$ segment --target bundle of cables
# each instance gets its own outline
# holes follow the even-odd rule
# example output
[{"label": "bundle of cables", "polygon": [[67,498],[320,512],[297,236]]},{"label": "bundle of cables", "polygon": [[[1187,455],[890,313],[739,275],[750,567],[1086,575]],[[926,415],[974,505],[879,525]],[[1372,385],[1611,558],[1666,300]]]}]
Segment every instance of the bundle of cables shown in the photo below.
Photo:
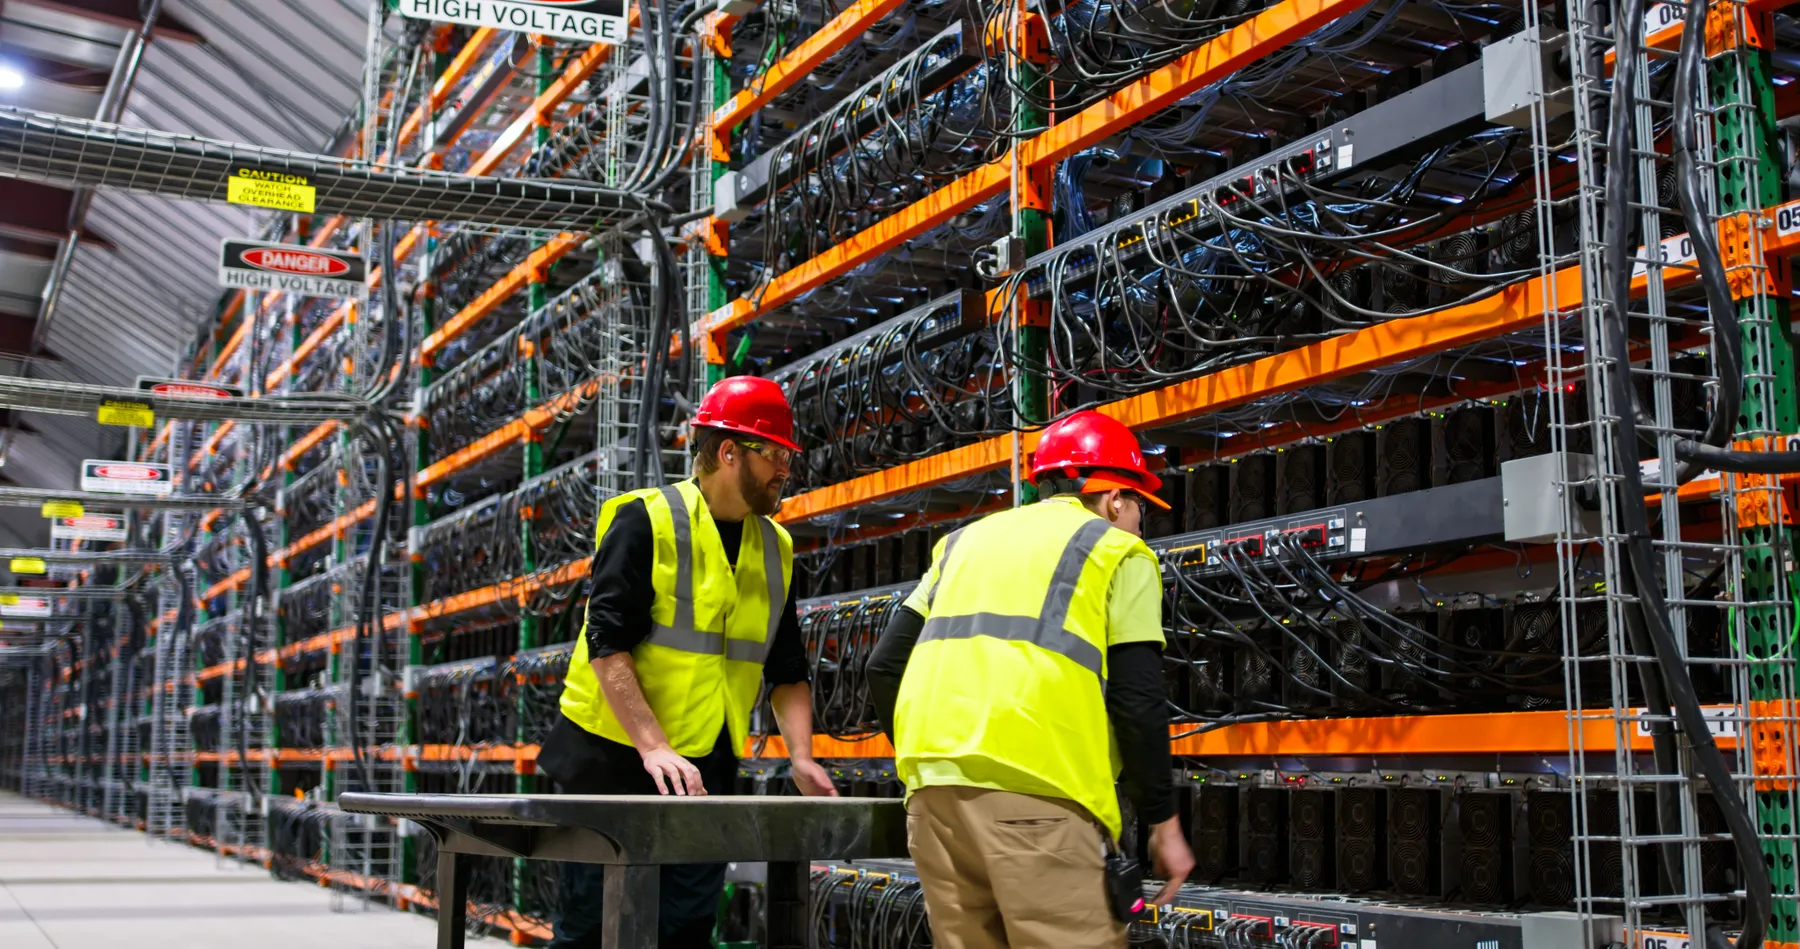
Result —
[{"label": "bundle of cables", "polygon": [[812,673],[813,722],[816,732],[851,742],[879,733],[881,728],[865,681],[866,662],[901,599],[897,594],[813,607],[801,616],[801,628]]},{"label": "bundle of cables", "polygon": [[[1604,349],[1613,359],[1602,395],[1616,421],[1606,433],[1618,476],[1616,510],[1622,522],[1624,563],[1630,588],[1622,591],[1631,647],[1655,662],[1636,666],[1651,720],[1654,761],[1659,774],[1682,775],[1684,759],[1712,791],[1745,872],[1743,930],[1734,944],[1716,924],[1708,924],[1701,940],[1711,949],[1762,947],[1772,907],[1772,887],[1761,844],[1738,783],[1712,735],[1672,625],[1640,471],[1639,411],[1624,354],[1628,354],[1633,242],[1640,213],[1635,205],[1638,92],[1644,13],[1642,0],[1625,0],[1614,11],[1616,58],[1606,126],[1606,173],[1604,181],[1605,302],[1601,322]],[[1677,440],[1677,484],[1709,465],[1725,471],[1800,472],[1800,457],[1791,452],[1749,453],[1726,449],[1737,423],[1744,363],[1735,303],[1729,298],[1727,274],[1702,199],[1694,145],[1704,30],[1687,30],[1682,36],[1674,94],[1673,152],[1681,211],[1694,245],[1713,329],[1714,355],[1719,376],[1710,423],[1701,440]],[[1680,802],[1675,784],[1656,784],[1657,805],[1662,826],[1680,827]],[[1670,845],[1661,848],[1664,872],[1674,881],[1686,878],[1681,848]],[[1706,11],[1700,0],[1690,0],[1684,9],[1689,23],[1701,23]]]},{"label": "bundle of cables", "polygon": [[[1446,637],[1437,630],[1434,613],[1411,617],[1379,608],[1358,592],[1443,567],[1469,551],[1464,547],[1434,555],[1424,551],[1369,575],[1336,576],[1299,542],[1280,536],[1264,557],[1238,547],[1222,545],[1217,556],[1229,579],[1201,580],[1177,562],[1165,564],[1164,576],[1172,579],[1168,662],[1187,667],[1192,680],[1190,699],[1207,711],[1187,709],[1172,701],[1179,720],[1201,723],[1194,733],[1244,721],[1343,714],[1347,707],[1363,713],[1467,710],[1473,701],[1502,705],[1525,699],[1559,700],[1563,694],[1561,642],[1518,623],[1500,640],[1485,644],[1477,637]],[[1583,655],[1605,647],[1603,626],[1579,646]]]}]

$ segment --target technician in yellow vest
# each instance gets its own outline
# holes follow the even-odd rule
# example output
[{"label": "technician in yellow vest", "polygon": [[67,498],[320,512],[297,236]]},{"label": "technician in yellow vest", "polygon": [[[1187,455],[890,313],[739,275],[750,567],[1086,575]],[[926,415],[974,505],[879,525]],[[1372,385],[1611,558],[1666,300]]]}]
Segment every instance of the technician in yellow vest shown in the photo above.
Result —
[{"label": "technician in yellow vest", "polygon": [[1195,863],[1175,808],[1162,675],[1161,583],[1158,561],[1139,536],[1145,505],[1168,508],[1131,432],[1113,419],[1084,411],[1046,428],[1033,459],[1032,477],[1046,498],[1039,503],[990,515],[943,538],[925,577],[891,622],[866,666],[871,695],[895,742],[897,770],[907,786],[909,846],[923,884],[935,949],[1088,949],[1125,946],[1125,927],[1112,913],[1106,890],[1105,852],[1122,830],[1115,780],[1123,766],[1125,788],[1151,831],[1150,845],[1157,872],[1168,881],[1155,901],[1167,903]]},{"label": "technician in yellow vest", "polygon": [[[604,503],[597,526],[597,549],[590,568],[587,620],[575,646],[560,703],[561,714],[543,743],[537,767],[567,794],[699,794],[732,792],[753,708],[766,680],[778,726],[790,749],[793,779],[803,795],[836,796],[830,777],[811,757],[812,707],[806,658],[794,604],[792,544],[788,533],[773,520],[796,446],[790,406],[777,384],[760,378],[734,376],[709,390],[693,418],[696,477],[676,484],[632,492]],[[659,945],[664,949],[704,949],[709,946],[726,867],[711,864],[664,866],[660,881]],[[604,868],[571,862],[563,867],[564,889],[551,945],[565,949],[599,949]]]}]

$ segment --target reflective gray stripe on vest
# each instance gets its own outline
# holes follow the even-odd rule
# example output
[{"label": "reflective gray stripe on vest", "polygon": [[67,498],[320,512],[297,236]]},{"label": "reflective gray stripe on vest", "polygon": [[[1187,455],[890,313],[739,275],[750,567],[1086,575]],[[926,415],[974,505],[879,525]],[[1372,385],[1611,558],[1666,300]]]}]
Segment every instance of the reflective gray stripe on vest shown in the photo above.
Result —
[{"label": "reflective gray stripe on vest", "polygon": [[695,630],[695,608],[693,590],[693,550],[690,518],[685,500],[676,486],[670,485],[659,489],[670,505],[673,518],[676,554],[675,611],[671,625],[654,624],[646,642],[667,648],[704,655],[722,655],[731,660],[763,664],[785,603],[785,591],[782,580],[780,555],[774,525],[765,518],[758,518],[764,549],[764,568],[769,577],[771,617],[764,642],[728,639],[723,633]]},{"label": "reflective gray stripe on vest", "polygon": [[1082,525],[1066,545],[1053,572],[1042,608],[1036,617],[980,613],[942,617],[934,615],[926,620],[919,642],[937,639],[964,639],[982,636],[1005,640],[1028,642],[1067,658],[1104,680],[1102,651],[1099,647],[1065,628],[1078,581],[1089,557],[1110,527],[1104,520],[1094,519]]},{"label": "reflective gray stripe on vest", "polygon": [[933,583],[926,596],[926,605],[928,613],[934,603],[937,590],[942,581],[943,573],[947,566],[952,552],[964,528],[959,528],[946,536],[943,553],[938,563],[938,573],[934,578]]},{"label": "reflective gray stripe on vest", "polygon": [[[743,640],[729,640],[726,645],[727,659],[741,659],[762,664],[775,637],[785,609],[787,591],[784,582],[780,545],[776,527],[769,518],[757,516],[755,520],[759,528],[763,557],[763,568],[768,590],[767,600],[769,608],[765,637],[760,643]],[[734,650],[746,654],[734,656]]]}]

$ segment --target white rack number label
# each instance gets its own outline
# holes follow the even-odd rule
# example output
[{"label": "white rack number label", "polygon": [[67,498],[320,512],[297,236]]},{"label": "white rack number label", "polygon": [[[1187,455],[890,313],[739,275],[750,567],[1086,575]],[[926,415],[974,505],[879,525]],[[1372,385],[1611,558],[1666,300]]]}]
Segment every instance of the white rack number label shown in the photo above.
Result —
[{"label": "white rack number label", "polygon": [[1684,934],[1645,932],[1640,934],[1640,941],[1638,949],[1690,949],[1691,940]]},{"label": "white rack number label", "polygon": [[1776,228],[1778,236],[1788,236],[1800,231],[1800,204],[1790,204],[1778,208],[1776,212]]},{"label": "white rack number label", "polygon": [[[1657,249],[1657,259],[1666,267],[1690,264],[1695,263],[1697,256],[1691,238],[1685,234],[1679,234],[1662,240]],[[1633,265],[1633,276],[1644,276],[1648,271],[1649,248],[1641,246],[1638,250],[1638,261]]]},{"label": "white rack number label", "polygon": [[1685,6],[1677,3],[1656,3],[1646,12],[1644,22],[1646,36],[1684,21],[1686,12]]}]

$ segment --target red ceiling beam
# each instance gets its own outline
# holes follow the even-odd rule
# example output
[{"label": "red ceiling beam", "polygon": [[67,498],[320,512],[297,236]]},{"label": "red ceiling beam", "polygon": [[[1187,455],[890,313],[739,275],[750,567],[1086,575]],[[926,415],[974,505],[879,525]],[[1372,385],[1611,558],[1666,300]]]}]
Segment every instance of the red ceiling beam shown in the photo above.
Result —
[{"label": "red ceiling beam", "polygon": [[[128,30],[136,30],[142,24],[138,0],[22,0],[30,5]],[[195,44],[204,43],[204,38],[194,29],[165,11],[158,16],[152,34],[153,38]]]},{"label": "red ceiling beam", "polygon": [[110,81],[110,69],[98,69],[82,65],[63,62],[56,59],[16,49],[10,47],[6,54],[6,59],[34,78],[46,81],[100,93]]},{"label": "red ceiling beam", "polygon": [[[58,242],[67,236],[70,207],[74,199],[74,192],[41,183],[17,179],[0,179],[0,234],[18,239]],[[83,241],[109,251],[117,249],[112,243],[84,228],[82,232]]]}]

